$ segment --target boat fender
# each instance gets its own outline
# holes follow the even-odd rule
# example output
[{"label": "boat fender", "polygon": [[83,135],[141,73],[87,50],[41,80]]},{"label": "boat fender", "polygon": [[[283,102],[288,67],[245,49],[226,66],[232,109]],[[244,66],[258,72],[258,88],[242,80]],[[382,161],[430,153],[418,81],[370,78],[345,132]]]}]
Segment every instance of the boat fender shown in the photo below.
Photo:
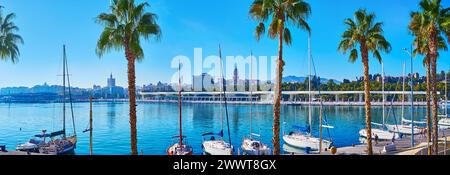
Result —
[{"label": "boat fender", "polygon": [[335,155],[337,152],[337,148],[333,146],[332,146],[330,150],[331,154]]}]

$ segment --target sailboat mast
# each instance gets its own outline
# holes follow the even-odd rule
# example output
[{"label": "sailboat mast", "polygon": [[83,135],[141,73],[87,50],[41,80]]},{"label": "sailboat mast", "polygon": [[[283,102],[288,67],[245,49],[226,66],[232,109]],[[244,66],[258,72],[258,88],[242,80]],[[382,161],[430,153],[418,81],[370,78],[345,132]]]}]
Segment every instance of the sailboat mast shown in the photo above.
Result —
[{"label": "sailboat mast", "polygon": [[[225,85],[226,87],[224,80],[225,82],[225,79],[223,73],[223,68],[221,56],[221,48],[219,44],[219,55],[220,67],[220,71],[221,75],[220,80],[222,86],[221,88],[220,99],[220,103],[223,103],[222,102],[223,98],[222,93],[223,92],[225,92]],[[220,114],[221,128],[221,132],[223,132],[223,108],[222,104],[221,104],[220,105]]]},{"label": "sailboat mast", "polygon": [[406,68],[406,64],[404,61],[403,66],[403,72],[402,77],[403,75],[402,79],[403,79],[402,87],[403,85],[402,90],[402,105],[401,110],[402,120],[404,119],[404,115],[405,105],[404,107],[405,99],[405,82],[406,78],[405,73]]},{"label": "sailboat mast", "polygon": [[66,88],[65,84],[66,82],[65,78],[66,72],[66,52],[65,45],[63,45],[63,133],[64,139],[66,136],[66,121],[65,123],[66,117],[66,106],[65,102],[66,98]]},{"label": "sailboat mast", "polygon": [[384,62],[380,63],[382,64],[382,121],[383,119],[382,123],[384,127],[385,124],[385,79],[384,66]]},{"label": "sailboat mast", "polygon": [[447,73],[445,73],[445,117],[447,117]]},{"label": "sailboat mast", "polygon": [[253,99],[252,88],[251,83],[253,79],[253,54],[251,51],[251,58],[250,56],[251,61],[250,66],[250,79],[249,83],[250,99],[250,139],[252,136],[252,115]]},{"label": "sailboat mast", "polygon": [[180,136],[179,134],[180,139],[179,142],[179,146],[181,147],[183,146],[183,142],[182,127],[182,110],[181,91],[182,93],[181,79],[180,68],[181,64],[179,62],[178,75],[178,85],[179,89],[178,96],[179,114],[179,132]]},{"label": "sailboat mast", "polygon": [[73,133],[74,135],[72,136],[76,136],[75,117],[74,119],[73,105],[71,89],[70,79],[69,72],[69,68],[67,60],[67,56],[65,53],[65,65],[67,66],[65,66],[67,78],[67,82],[69,97],[70,108],[72,120]]},{"label": "sailboat mast", "polygon": [[[229,125],[228,111],[227,104],[227,100],[226,95],[225,88],[223,88],[224,97],[225,113],[227,121],[227,127],[229,142],[230,145],[232,145],[231,138],[230,130]],[[222,59],[220,44],[219,46],[219,55],[221,63],[222,65],[222,62],[221,57]],[[223,70],[222,72],[222,77],[223,75]]]},{"label": "sailboat mast", "polygon": [[412,52],[413,50],[411,45],[411,50],[410,55],[411,63],[410,67],[411,66],[410,84],[411,90],[411,110],[411,135],[412,133],[411,142],[411,147],[415,146],[414,145],[414,99],[413,94],[414,96],[413,87],[413,57]]},{"label": "sailboat mast", "polygon": [[309,120],[309,127],[310,133],[312,130],[312,116],[311,105],[312,101],[311,84],[311,61],[312,57],[311,48],[311,34],[309,31],[308,38],[308,67],[309,71],[308,76],[308,82],[309,100],[309,108],[308,112],[309,112],[308,116]]}]

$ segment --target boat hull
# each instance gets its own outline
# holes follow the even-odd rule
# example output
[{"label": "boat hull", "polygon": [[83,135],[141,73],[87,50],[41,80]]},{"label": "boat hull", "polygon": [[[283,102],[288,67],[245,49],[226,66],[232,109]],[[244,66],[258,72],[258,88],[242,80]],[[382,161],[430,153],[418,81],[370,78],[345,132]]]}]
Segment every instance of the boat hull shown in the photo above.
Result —
[{"label": "boat hull", "polygon": [[387,129],[392,132],[399,133],[399,134],[412,135],[413,132],[415,136],[416,135],[421,134],[421,129],[418,127],[414,126],[414,131],[412,131],[411,125],[386,125]]},{"label": "boat hull", "polygon": [[[298,134],[294,135],[284,135],[283,138],[284,142],[290,146],[297,148],[304,149],[309,148],[313,151],[315,151],[319,150],[319,147],[320,139],[315,137],[305,135],[301,134]],[[331,145],[333,143],[327,140],[322,140],[322,148],[329,148]]]},{"label": "boat hull", "polygon": [[[372,129],[372,140],[374,140],[376,135],[378,136],[378,140],[386,141],[388,140],[397,139],[401,138],[399,136],[399,134],[383,130],[379,129]],[[363,129],[359,131],[359,133],[360,137],[367,138],[367,133],[366,129]]]},{"label": "boat hull", "polygon": [[170,155],[192,155],[193,153],[193,148],[191,146],[187,145],[182,145],[182,147],[180,147],[178,143],[177,143],[173,145],[167,149],[167,154]]},{"label": "boat hull", "polygon": [[271,150],[268,145],[265,144],[257,140],[251,139],[244,139],[241,147],[243,156],[244,155],[270,155],[272,154]]},{"label": "boat hull", "polygon": [[39,150],[39,152],[43,154],[54,155],[65,155],[74,154],[75,148],[76,150],[77,139],[74,135],[73,137],[69,137],[65,139],[57,140],[52,143],[48,143],[48,145],[40,147]]},{"label": "boat hull", "polygon": [[33,144],[33,143],[28,142],[23,144],[17,145],[16,149],[17,151],[30,152],[39,152],[39,146],[37,144]]},{"label": "boat hull", "polygon": [[203,141],[202,146],[204,154],[209,155],[233,155],[233,147],[224,141],[222,140],[217,140],[215,141]]},{"label": "boat hull", "polygon": [[440,129],[450,129],[450,118],[443,118],[439,120],[438,125]]}]

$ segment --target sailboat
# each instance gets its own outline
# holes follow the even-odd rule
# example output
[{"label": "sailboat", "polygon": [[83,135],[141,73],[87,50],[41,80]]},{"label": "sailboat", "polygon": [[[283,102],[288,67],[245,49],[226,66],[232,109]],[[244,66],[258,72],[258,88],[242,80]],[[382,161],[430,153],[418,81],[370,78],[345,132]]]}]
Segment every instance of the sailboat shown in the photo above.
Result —
[{"label": "sailboat", "polygon": [[[332,144],[332,142],[328,140],[322,140],[322,145],[321,143],[320,145],[321,139],[313,136],[312,133],[312,102],[311,79],[311,64],[312,60],[311,47],[311,36],[309,33],[308,38],[308,53],[309,51],[308,57],[309,57],[308,61],[309,65],[309,106],[308,108],[309,112],[308,118],[309,124],[307,127],[304,127],[296,125],[292,126],[293,132],[292,130],[289,134],[284,133],[283,138],[284,142],[290,146],[293,147],[303,149],[308,149],[308,148],[313,151],[315,151],[319,150],[320,146],[321,145],[325,148],[329,148]],[[318,127],[322,127],[324,126],[320,126]]]},{"label": "sailboat", "polygon": [[[258,138],[262,137],[260,136],[262,135],[253,133],[252,124],[252,120],[253,114],[252,116],[253,98],[253,90],[251,85],[249,85],[250,97],[250,135],[247,137],[243,137],[243,142],[241,147],[244,155],[269,155],[271,154],[271,150],[269,146],[258,139]],[[253,54],[251,54],[251,61],[250,68],[251,66],[250,75],[250,84],[253,79]]]},{"label": "sailboat", "polygon": [[[64,44],[63,49],[63,101],[63,126],[62,130],[58,131],[48,134],[43,133],[43,137],[48,137],[52,140],[39,147],[39,152],[45,154],[58,155],[69,154],[74,152],[77,143],[77,139],[74,114],[73,111],[73,105],[72,101],[70,81],[68,67],[66,52],[66,48]],[[73,134],[72,136],[67,136],[66,129],[66,99],[67,101],[66,92],[66,87],[68,92],[70,108],[71,118],[72,118]],[[66,75],[67,77],[68,88],[66,85]]]},{"label": "sailboat", "polygon": [[193,153],[193,148],[190,146],[186,144],[186,136],[183,136],[182,133],[182,91],[181,80],[180,69],[180,65],[179,63],[178,76],[178,85],[179,89],[178,94],[179,117],[179,136],[175,136],[171,138],[178,138],[179,140],[167,149],[167,154],[170,155],[192,155]]},{"label": "sailboat", "polygon": [[448,115],[448,102],[447,81],[447,74],[445,74],[445,101],[443,107],[444,105],[444,115],[439,115],[437,116],[441,119],[438,122],[439,129],[450,129],[450,117]]},{"label": "sailboat", "polygon": [[[227,104],[225,84],[225,81],[223,77],[223,68],[222,63],[221,48],[219,44],[219,54],[220,66],[222,77],[220,78],[222,83],[223,97],[225,108],[227,120],[228,136],[229,140],[228,144],[223,138],[223,125],[222,104],[221,106],[220,113],[221,127],[221,131],[218,133],[211,132],[209,133],[202,134],[202,147],[204,154],[209,155],[232,155],[234,151],[234,149],[231,143],[231,139],[229,127],[228,113]],[[222,101],[222,94],[220,94],[220,98]]]},{"label": "sailboat", "polygon": [[[381,127],[379,128],[372,128],[371,131],[371,136],[374,140],[376,135],[378,138],[378,140],[387,140],[398,139],[400,138],[398,134],[396,133],[394,133],[384,129],[385,125],[386,127],[385,120],[385,93],[384,82],[385,78],[384,71],[384,65],[382,61],[382,124],[377,123],[373,122],[370,124]],[[360,137],[367,138],[367,130],[365,129],[361,129],[359,132]]]},{"label": "sailboat", "polygon": [[[403,105],[405,101],[403,100],[405,99],[403,96],[402,103],[402,121],[400,125],[396,125],[388,124],[384,125],[388,128],[389,131],[401,134],[410,135],[412,135],[412,132],[415,136],[416,135],[421,133],[421,129],[415,125],[413,129],[412,126],[412,120],[409,120],[405,119],[404,114],[404,107]],[[403,94],[404,96],[405,88],[405,78],[406,80],[405,71],[405,62],[403,65]],[[414,121],[414,123],[419,123],[426,124],[426,122],[418,122]],[[412,82],[411,85],[411,93],[413,93],[412,87],[413,89]],[[411,94],[411,101],[413,100],[413,94]],[[411,103],[411,108],[413,108],[413,104]],[[414,117],[412,113],[412,118]],[[384,71],[383,74],[384,76]]]}]

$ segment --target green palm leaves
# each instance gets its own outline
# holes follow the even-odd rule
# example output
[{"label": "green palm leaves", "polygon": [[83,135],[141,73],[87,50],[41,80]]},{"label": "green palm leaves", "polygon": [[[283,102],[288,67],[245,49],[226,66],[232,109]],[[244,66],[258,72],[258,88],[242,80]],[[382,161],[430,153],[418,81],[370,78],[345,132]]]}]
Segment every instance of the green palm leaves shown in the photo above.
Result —
[{"label": "green palm leaves", "polygon": [[18,44],[23,44],[24,42],[21,36],[15,33],[19,31],[19,29],[12,20],[15,18],[15,14],[11,13],[5,16],[3,16],[2,10],[3,6],[0,6],[0,59],[3,60],[10,60],[14,63],[17,62],[20,55]]},{"label": "green palm leaves", "polygon": [[154,37],[159,40],[161,36],[161,30],[158,24],[156,22],[158,16],[152,13],[144,12],[145,8],[150,6],[148,3],[143,3],[136,5],[134,4],[134,0],[113,0],[113,4],[110,8],[112,13],[103,13],[97,16],[97,23],[104,25],[104,29],[97,43],[97,47],[96,52],[99,57],[101,57],[112,49],[119,51],[123,50],[125,43],[135,55],[135,58],[139,60],[145,57],[140,44],[141,38],[147,40]]},{"label": "green palm leaves", "polygon": [[379,22],[374,22],[376,16],[372,13],[368,14],[365,10],[358,10],[354,15],[355,20],[348,18],[344,22],[347,27],[346,31],[342,35],[342,39],[338,47],[338,50],[344,53],[350,51],[349,60],[351,62],[355,62],[358,58],[358,45],[364,45],[369,53],[370,51],[376,59],[381,62],[382,58],[380,52],[391,52],[391,44],[387,41],[383,35],[383,28],[382,30],[383,23]]},{"label": "green palm leaves", "polygon": [[255,0],[251,6],[249,13],[253,20],[258,21],[259,23],[256,28],[255,33],[256,39],[259,41],[262,35],[266,32],[266,28],[265,23],[268,22],[268,30],[267,28],[268,36],[272,39],[276,39],[283,31],[283,39],[286,44],[289,45],[292,43],[292,39],[290,30],[286,27],[280,28],[281,26],[285,26],[285,23],[290,24],[294,26],[305,30],[310,32],[310,28],[306,21],[306,20],[311,14],[311,8],[308,3],[302,0]]}]

